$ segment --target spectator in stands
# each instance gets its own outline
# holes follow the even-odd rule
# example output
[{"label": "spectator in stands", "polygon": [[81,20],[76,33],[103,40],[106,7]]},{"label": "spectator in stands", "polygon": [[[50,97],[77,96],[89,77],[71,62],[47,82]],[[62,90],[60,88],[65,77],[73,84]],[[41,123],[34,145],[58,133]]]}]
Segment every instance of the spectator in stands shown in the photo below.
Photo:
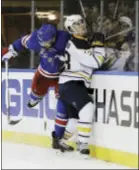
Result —
[{"label": "spectator in stands", "polygon": [[111,1],[108,2],[108,6],[107,9],[108,9],[107,13],[107,17],[113,18],[114,13],[116,5],[116,1],[111,0]]}]

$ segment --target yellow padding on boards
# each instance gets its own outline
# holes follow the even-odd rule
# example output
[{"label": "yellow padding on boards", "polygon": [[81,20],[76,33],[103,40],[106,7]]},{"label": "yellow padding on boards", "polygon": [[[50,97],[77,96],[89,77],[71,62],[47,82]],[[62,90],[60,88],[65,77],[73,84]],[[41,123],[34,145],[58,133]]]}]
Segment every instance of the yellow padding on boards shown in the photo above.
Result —
[{"label": "yellow padding on boards", "polygon": [[[138,168],[138,155],[136,154],[134,154],[117,150],[105,148],[98,146],[91,145],[90,147],[91,151],[91,157],[93,157],[110,162],[111,162],[126,166],[133,168]],[[49,137],[41,135],[35,134],[26,133],[20,132],[6,131],[2,131],[2,140],[8,141],[11,142],[22,143],[27,144],[34,145],[42,147],[51,147],[51,140]],[[70,145],[75,147],[76,145],[75,143],[71,142],[69,142]]]},{"label": "yellow padding on boards", "polygon": [[91,132],[91,128],[87,128],[79,126],[77,128],[79,132],[86,132],[87,133]]},{"label": "yellow padding on boards", "polygon": [[122,165],[127,166],[133,168],[138,168],[138,155],[136,154],[125,152],[118,150],[111,149],[107,148],[105,148],[98,146],[92,146],[91,144],[90,148],[91,146],[91,156],[96,158],[110,162],[112,162]]},{"label": "yellow padding on boards", "polygon": [[36,134],[25,133],[21,132],[3,131],[2,132],[2,140],[4,140],[12,142],[21,143],[33,145],[44,147],[50,147],[51,145],[51,139],[47,136],[40,135]]}]

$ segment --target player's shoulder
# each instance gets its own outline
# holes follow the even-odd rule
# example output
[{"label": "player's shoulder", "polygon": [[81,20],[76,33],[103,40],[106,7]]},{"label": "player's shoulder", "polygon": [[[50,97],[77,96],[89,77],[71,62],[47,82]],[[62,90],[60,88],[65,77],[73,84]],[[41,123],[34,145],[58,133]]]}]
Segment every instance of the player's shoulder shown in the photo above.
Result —
[{"label": "player's shoulder", "polygon": [[66,31],[61,30],[57,30],[57,35],[60,36],[64,35],[65,36],[70,36],[68,32]]},{"label": "player's shoulder", "polygon": [[36,41],[37,39],[37,30],[33,31],[32,33],[28,34],[28,38],[29,36],[28,40],[31,41]]},{"label": "player's shoulder", "polygon": [[71,41],[75,46],[76,48],[81,49],[89,49],[90,47],[90,46],[86,38],[82,37],[75,36],[71,36],[70,41],[71,39]]},{"label": "player's shoulder", "polygon": [[40,46],[38,42],[37,35],[37,30],[33,31],[30,35],[30,36],[26,43],[27,43],[28,48],[30,49],[34,49],[34,50],[39,52],[40,48]]},{"label": "player's shoulder", "polygon": [[33,31],[30,35],[32,36],[30,37],[36,38],[37,36],[37,30]]}]

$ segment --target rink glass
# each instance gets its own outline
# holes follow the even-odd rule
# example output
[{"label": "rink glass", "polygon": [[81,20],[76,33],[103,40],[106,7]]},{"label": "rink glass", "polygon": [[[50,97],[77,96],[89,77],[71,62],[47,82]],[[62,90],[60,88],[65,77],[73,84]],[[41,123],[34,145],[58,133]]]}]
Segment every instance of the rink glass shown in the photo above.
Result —
[{"label": "rink glass", "polygon": [[[79,0],[32,0],[28,1],[8,0],[2,0],[2,47],[7,46],[22,35],[29,33],[40,27],[42,23],[52,23],[56,25],[60,29],[64,29],[64,21],[66,16],[70,14],[81,14],[86,18],[88,26],[88,33],[90,37],[95,31],[101,31],[105,33],[108,38],[112,36],[109,40],[114,41],[117,39],[122,39],[126,32],[124,32],[128,27],[128,23],[123,23],[123,25],[119,24],[119,19],[122,15],[130,18],[134,26],[130,27],[132,32],[133,32],[134,36],[129,36],[128,42],[129,44],[130,50],[132,54],[129,59],[128,63],[129,71],[138,71],[138,1],[136,0],[130,1],[132,0],[120,0],[122,1],[114,0],[81,0],[79,4]],[[28,52],[30,51],[26,50],[21,53],[19,57],[9,66],[12,68],[37,68],[39,61],[39,55],[33,52]]]}]

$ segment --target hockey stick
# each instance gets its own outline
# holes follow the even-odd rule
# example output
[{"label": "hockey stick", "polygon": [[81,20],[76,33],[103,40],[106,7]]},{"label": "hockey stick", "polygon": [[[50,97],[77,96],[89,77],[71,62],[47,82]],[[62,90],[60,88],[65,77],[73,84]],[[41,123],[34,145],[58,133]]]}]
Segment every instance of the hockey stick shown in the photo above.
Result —
[{"label": "hockey stick", "polygon": [[116,16],[118,9],[119,4],[119,0],[117,0],[116,6],[113,14],[113,19],[117,18],[116,17]]},{"label": "hockey stick", "polygon": [[81,0],[79,0],[80,5],[83,15],[83,16],[86,20],[86,16],[87,17],[84,9],[83,4]]},{"label": "hockey stick", "polygon": [[110,36],[106,37],[106,40],[108,40],[119,35],[121,35],[125,33],[129,33],[127,32],[134,30],[136,28],[134,27],[127,29],[119,32]]},{"label": "hockey stick", "polygon": [[5,60],[5,68],[6,80],[5,78],[6,84],[5,83],[6,91],[6,107],[7,105],[6,111],[8,124],[13,125],[14,125],[20,122],[21,120],[22,119],[17,120],[13,121],[15,120],[11,120],[10,114],[11,116],[10,111],[10,100],[9,85],[9,80],[8,82],[9,78],[9,70],[8,69],[9,65],[8,60]]}]

